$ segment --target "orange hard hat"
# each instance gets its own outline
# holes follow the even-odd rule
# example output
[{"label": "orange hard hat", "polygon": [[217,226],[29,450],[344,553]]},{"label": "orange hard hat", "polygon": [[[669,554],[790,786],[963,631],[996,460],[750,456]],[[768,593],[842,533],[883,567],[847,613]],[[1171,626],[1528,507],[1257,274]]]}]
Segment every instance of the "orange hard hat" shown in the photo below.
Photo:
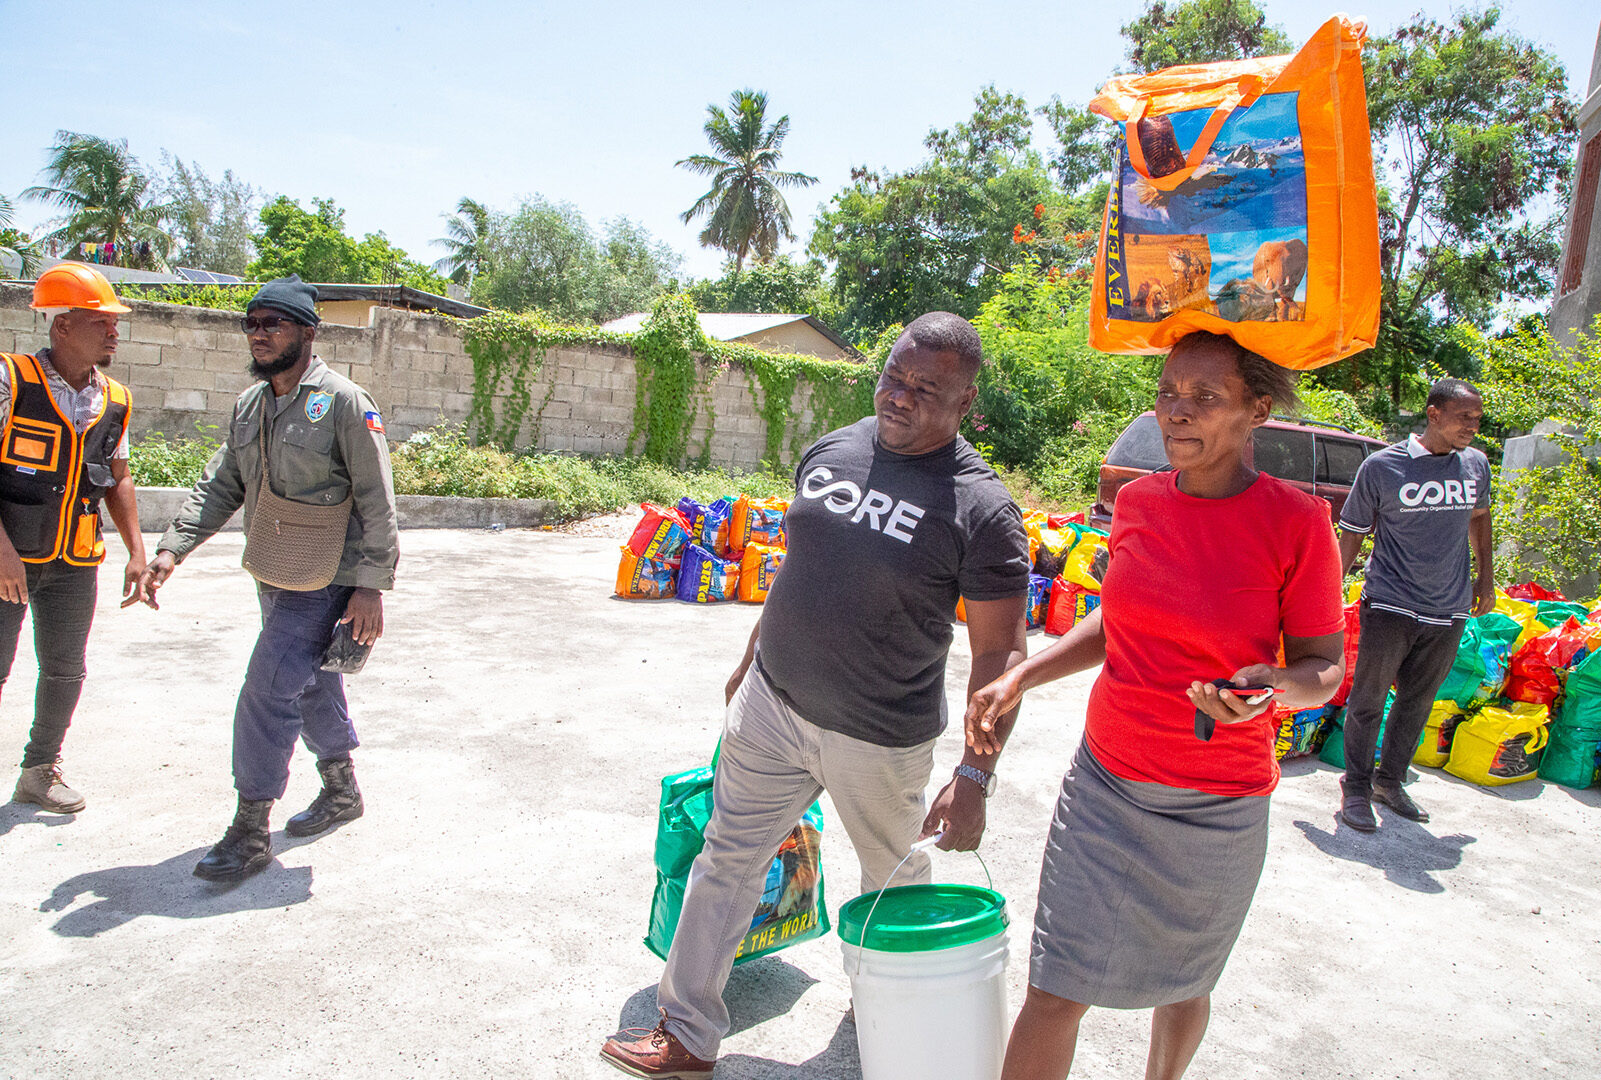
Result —
[{"label": "orange hard hat", "polygon": [[106,277],[89,266],[81,263],[66,261],[57,264],[44,271],[36,281],[31,307],[37,309],[80,308],[122,314],[132,310],[120,302]]}]

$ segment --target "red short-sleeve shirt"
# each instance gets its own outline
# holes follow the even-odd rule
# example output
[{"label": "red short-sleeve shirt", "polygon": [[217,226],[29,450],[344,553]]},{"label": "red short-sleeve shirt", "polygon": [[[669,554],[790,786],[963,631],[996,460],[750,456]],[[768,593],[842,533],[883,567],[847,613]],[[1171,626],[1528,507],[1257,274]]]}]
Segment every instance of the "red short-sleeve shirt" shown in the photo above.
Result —
[{"label": "red short-sleeve shirt", "polygon": [[1280,773],[1273,749],[1277,726],[1272,711],[1242,724],[1218,725],[1210,742],[1194,735],[1194,709],[1185,692],[1192,681],[1229,677],[1243,665],[1279,662],[1282,637],[1318,637],[1344,629],[1339,554],[1326,503],[1264,473],[1239,495],[1221,499],[1198,498],[1179,491],[1175,472],[1141,478],[1119,491],[1102,597],[1107,659],[1089,697],[1085,739],[1097,758],[1117,776],[1230,796],[1266,795],[1275,788]]}]

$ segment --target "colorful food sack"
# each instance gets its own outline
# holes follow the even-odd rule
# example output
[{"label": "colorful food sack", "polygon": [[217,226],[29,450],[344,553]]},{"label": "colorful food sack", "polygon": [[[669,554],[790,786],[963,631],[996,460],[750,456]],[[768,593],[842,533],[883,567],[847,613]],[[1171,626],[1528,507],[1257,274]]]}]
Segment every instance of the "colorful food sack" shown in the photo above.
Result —
[{"label": "colorful food sack", "polygon": [[[1337,707],[1329,718],[1329,727],[1322,747],[1318,754],[1319,760],[1343,771],[1346,763],[1343,732],[1347,717],[1347,709]],[[1387,694],[1383,709],[1383,713],[1375,745],[1374,760],[1375,766],[1380,762],[1386,732],[1388,716],[1394,703],[1394,690]]]},{"label": "colorful food sack", "polygon": [[[764,887],[750,925],[735,953],[735,965],[827,933],[831,926],[826,909],[820,847],[823,817],[820,805],[814,802],[779,846],[767,871]],[[645,944],[657,957],[666,959],[678,923],[690,868],[704,845],[703,834],[713,809],[714,765],[663,777],[655,852],[656,883]]]},{"label": "colorful food sack", "polygon": [[1099,607],[1101,600],[1098,590],[1093,591],[1059,576],[1052,585],[1045,624],[1045,633],[1061,636]]},{"label": "colorful food sack", "polygon": [[1591,634],[1577,618],[1570,617],[1560,627],[1532,639],[1513,655],[1504,695],[1509,699],[1526,703],[1552,705],[1562,695],[1564,674],[1576,655],[1585,649]]},{"label": "colorful food sack", "polygon": [[1548,716],[1546,706],[1510,702],[1506,707],[1489,706],[1457,727],[1445,771],[1483,786],[1499,786],[1535,778],[1539,755],[1548,738],[1546,723]]},{"label": "colorful food sack", "polygon": [[783,522],[789,503],[781,499],[754,499],[742,494],[733,506],[726,557],[739,557],[750,544],[783,548],[786,544]]},{"label": "colorful food sack", "polygon": [[736,599],[740,570],[739,563],[721,559],[700,545],[691,545],[685,549],[679,571],[676,595],[679,600],[697,603],[706,603]]},{"label": "colorful food sack", "polygon": [[1070,525],[1087,525],[1086,517],[1083,511],[1070,515],[1053,514],[1048,516],[1047,523],[1050,528],[1060,529]]},{"label": "colorful food sack", "polygon": [[1413,757],[1413,762],[1418,765],[1438,768],[1444,766],[1449,758],[1453,738],[1458,725],[1468,718],[1468,714],[1454,701],[1444,700],[1435,702],[1426,721],[1420,743]]},{"label": "colorful food sack", "polygon": [[1343,649],[1345,671],[1340,687],[1331,699],[1330,704],[1338,707],[1346,704],[1353,684],[1355,667],[1359,650],[1361,629],[1360,622],[1360,589],[1359,584],[1344,611],[1345,623]]},{"label": "colorful food sack", "polygon": [[1093,531],[1086,531],[1067,555],[1060,574],[1069,581],[1092,592],[1099,593],[1108,565],[1107,537]]},{"label": "colorful food sack", "polygon": [[1338,16],[1323,25],[1295,55],[1181,66],[1146,74],[1114,77],[1088,107],[1124,128],[1094,264],[1088,343],[1102,352],[1148,354],[1164,352],[1192,330],[1220,332],[1276,362],[1299,370],[1320,367],[1374,345],[1379,324],[1380,272],[1377,208],[1360,47],[1367,33],[1364,24]]},{"label": "colorful food sack", "polygon": [[747,602],[764,602],[785,555],[783,547],[752,543],[746,547],[741,558],[737,591],[738,599]]},{"label": "colorful food sack", "polygon": [[628,544],[629,549],[637,556],[663,562],[676,561],[692,535],[691,525],[678,510],[663,508],[650,503],[642,503],[643,517],[636,527]]},{"label": "colorful food sack", "polygon": [[1046,620],[1052,591],[1052,579],[1036,574],[1029,574],[1026,622],[1027,628],[1031,629],[1043,626]]},{"label": "colorful food sack", "polygon": [[1566,693],[1549,729],[1549,744],[1542,755],[1537,771],[1541,777],[1571,788],[1586,788],[1596,783],[1597,756],[1601,751],[1601,654],[1591,654],[1575,664],[1566,681]]},{"label": "colorful food sack", "polygon": [[1453,665],[1436,696],[1438,700],[1450,699],[1465,707],[1471,707],[1500,698],[1508,676],[1513,645],[1524,633],[1525,627],[1512,618],[1494,611],[1468,620]]},{"label": "colorful food sack", "polygon": [[1550,590],[1532,581],[1510,586],[1505,591],[1506,595],[1513,598],[1531,601],[1565,601],[1566,597],[1559,591]]},{"label": "colorful food sack", "polygon": [[639,556],[635,554],[628,545],[622,545],[615,590],[617,596],[627,598],[660,598],[673,596],[676,588],[676,576],[673,567],[663,561]]},{"label": "colorful food sack", "polygon": [[1336,709],[1328,705],[1296,712],[1281,712],[1278,732],[1275,743],[1275,755],[1280,760],[1311,755],[1319,752],[1328,736]]}]

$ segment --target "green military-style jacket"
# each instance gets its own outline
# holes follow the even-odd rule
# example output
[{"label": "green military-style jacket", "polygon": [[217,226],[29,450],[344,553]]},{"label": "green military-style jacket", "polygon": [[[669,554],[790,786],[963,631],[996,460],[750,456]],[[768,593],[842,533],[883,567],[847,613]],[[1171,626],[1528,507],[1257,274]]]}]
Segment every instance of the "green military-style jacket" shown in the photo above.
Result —
[{"label": "green military-style jacket", "polygon": [[311,504],[337,504],[353,493],[354,499],[341,562],[332,584],[383,589],[392,588],[398,557],[398,529],[390,461],[381,417],[367,392],[314,356],[294,392],[279,403],[266,381],[245,390],[236,402],[226,441],[211,458],[195,488],[157,545],[157,551],[171,551],[179,562],[222,527],[242,505],[247,528],[261,482],[260,424],[267,422],[272,490],[286,499]]}]

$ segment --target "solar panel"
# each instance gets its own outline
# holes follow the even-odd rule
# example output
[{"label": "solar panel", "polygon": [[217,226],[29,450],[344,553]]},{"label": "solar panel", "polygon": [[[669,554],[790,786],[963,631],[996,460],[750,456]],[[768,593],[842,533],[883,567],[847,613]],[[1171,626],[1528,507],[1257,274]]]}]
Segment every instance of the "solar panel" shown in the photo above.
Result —
[{"label": "solar panel", "polygon": [[183,267],[177,267],[177,273],[192,283],[205,284],[234,284],[243,282],[242,277],[202,269]]}]

